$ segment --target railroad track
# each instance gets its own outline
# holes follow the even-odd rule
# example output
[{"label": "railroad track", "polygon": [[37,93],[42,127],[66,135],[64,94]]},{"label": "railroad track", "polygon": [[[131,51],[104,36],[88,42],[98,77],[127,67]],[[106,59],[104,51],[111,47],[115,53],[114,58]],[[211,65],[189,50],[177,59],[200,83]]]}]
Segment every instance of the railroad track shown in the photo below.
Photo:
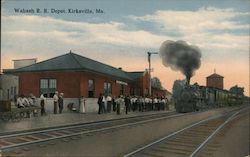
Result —
[{"label": "railroad track", "polygon": [[90,122],[78,123],[80,122],[59,126],[54,126],[46,128],[47,129],[43,128],[29,129],[20,131],[2,132],[0,132],[0,139],[5,136],[8,135],[14,136],[19,134],[22,133],[26,133],[38,131],[44,130],[42,131],[51,130],[55,130],[67,128],[72,127],[76,127],[90,125],[103,123],[107,123],[109,122],[122,120],[131,119],[135,119],[143,117],[157,116],[161,117],[160,116],[176,114],[177,113],[173,111],[171,112],[159,113],[155,113],[146,115],[142,115],[127,117],[118,118],[114,119],[104,120]]},{"label": "railroad track", "polygon": [[[134,151],[123,156],[126,157],[163,157],[167,156],[174,157],[188,157],[186,156],[192,157],[196,156],[200,151],[204,149],[210,140],[215,135],[228,123],[235,118],[238,114],[246,109],[246,108],[238,110],[234,110],[225,114],[217,116],[211,117],[207,119],[200,121],[194,124],[190,125],[162,138],[152,142]],[[211,156],[211,154],[204,154],[198,156],[204,157]]]},{"label": "railroad track", "polygon": [[[95,132],[99,132],[106,131],[118,128],[141,124],[165,119],[170,118],[182,116],[187,114],[178,114],[175,112],[167,112],[169,113],[159,114],[155,114],[136,117],[117,119],[106,121],[102,121],[85,124],[81,124],[69,126],[39,130],[20,132],[10,134],[0,135],[0,150],[4,151],[9,150],[15,149],[16,147],[20,147],[33,144],[45,142],[58,139],[70,137],[79,135],[95,133]],[[188,113],[191,114],[195,114],[193,113]]]}]

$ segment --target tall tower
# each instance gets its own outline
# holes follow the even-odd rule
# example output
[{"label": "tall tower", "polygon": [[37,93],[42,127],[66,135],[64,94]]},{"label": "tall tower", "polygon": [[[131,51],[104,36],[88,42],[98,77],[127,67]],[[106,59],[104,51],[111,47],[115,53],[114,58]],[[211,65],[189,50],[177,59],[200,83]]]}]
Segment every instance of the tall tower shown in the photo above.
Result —
[{"label": "tall tower", "polygon": [[224,87],[224,77],[218,74],[217,75],[215,71],[213,74],[207,77],[206,78],[206,86],[209,87],[213,87],[221,89],[225,88]]}]

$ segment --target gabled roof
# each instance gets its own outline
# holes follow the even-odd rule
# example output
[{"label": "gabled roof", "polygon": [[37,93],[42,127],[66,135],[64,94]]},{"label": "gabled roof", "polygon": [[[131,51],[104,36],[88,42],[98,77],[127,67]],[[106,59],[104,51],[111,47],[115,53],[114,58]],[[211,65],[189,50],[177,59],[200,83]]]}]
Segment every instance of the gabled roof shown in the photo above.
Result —
[{"label": "gabled roof", "polygon": [[224,78],[224,77],[215,73],[213,74],[208,76],[207,78]]},{"label": "gabled roof", "polygon": [[124,79],[131,80],[133,79],[128,76],[127,72],[125,72],[120,69],[104,64],[99,62],[79,55],[71,52],[66,54],[56,57],[50,59],[34,64],[24,67],[12,70],[11,72],[17,73],[24,72],[33,72],[50,71],[71,70],[82,70],[91,71],[99,73],[113,76],[118,77]]}]

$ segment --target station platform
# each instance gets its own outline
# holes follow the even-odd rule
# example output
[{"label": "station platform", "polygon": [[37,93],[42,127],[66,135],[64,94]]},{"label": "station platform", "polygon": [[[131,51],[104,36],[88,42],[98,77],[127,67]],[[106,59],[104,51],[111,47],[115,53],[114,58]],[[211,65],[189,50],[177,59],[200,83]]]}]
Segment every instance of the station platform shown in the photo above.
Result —
[{"label": "station platform", "polygon": [[119,119],[129,117],[133,117],[145,115],[162,113],[171,112],[170,110],[165,110],[163,111],[152,111],[140,112],[138,111],[134,112],[130,112],[126,115],[123,111],[120,115],[118,115],[114,112],[102,114],[98,114],[93,112],[91,113],[74,113],[76,112],[57,114],[49,113],[45,116],[41,116],[21,119],[20,121],[7,121],[9,122],[0,121],[0,134],[23,131],[40,129],[60,126],[77,124],[82,123],[89,123],[98,121],[102,121],[115,119]]}]

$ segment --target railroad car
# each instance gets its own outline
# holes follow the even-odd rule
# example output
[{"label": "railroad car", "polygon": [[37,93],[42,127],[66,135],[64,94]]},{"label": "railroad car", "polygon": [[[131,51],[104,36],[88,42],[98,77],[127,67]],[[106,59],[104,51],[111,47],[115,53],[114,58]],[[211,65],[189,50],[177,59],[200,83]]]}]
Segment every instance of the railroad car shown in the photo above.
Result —
[{"label": "railroad car", "polygon": [[200,110],[213,108],[220,107],[239,105],[243,103],[243,97],[242,95],[238,95],[229,91],[212,87],[200,86],[196,84],[194,85],[186,85],[182,90],[178,98],[176,98],[175,103],[175,108],[177,112],[181,112],[183,113],[188,112],[192,112]]}]

